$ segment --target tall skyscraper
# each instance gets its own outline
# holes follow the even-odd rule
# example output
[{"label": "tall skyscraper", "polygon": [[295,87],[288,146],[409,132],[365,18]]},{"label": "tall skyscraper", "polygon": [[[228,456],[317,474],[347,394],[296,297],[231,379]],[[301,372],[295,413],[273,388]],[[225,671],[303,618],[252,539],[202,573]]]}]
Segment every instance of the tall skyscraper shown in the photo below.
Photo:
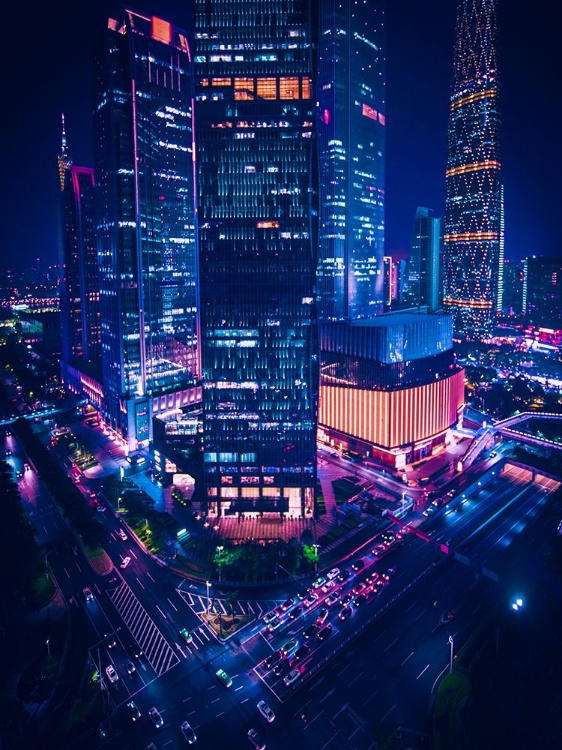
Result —
[{"label": "tall skyscraper", "polygon": [[525,259],[523,286],[524,312],[531,322],[537,325],[558,330],[562,328],[562,260],[557,257],[543,257],[531,256]]},{"label": "tall skyscraper", "polygon": [[91,168],[74,166],[68,155],[63,115],[62,124],[62,145],[58,161],[61,192],[61,235],[60,239],[62,272],[60,290],[61,331],[62,341],[62,359],[65,364],[81,365],[99,364],[100,352],[99,285],[97,254],[94,232],[94,172]]},{"label": "tall skyscraper", "polygon": [[197,150],[201,271],[201,338],[204,385],[204,460],[205,482],[210,514],[269,513],[305,516],[313,514],[316,464],[317,343],[315,288],[317,226],[317,195],[314,133],[316,106],[313,84],[314,62],[310,7],[299,0],[259,0],[249,3],[238,0],[195,0],[195,64],[197,84]]},{"label": "tall skyscraper", "polygon": [[381,313],[383,308],[383,282],[385,159],[385,0],[367,3],[356,0],[320,0],[320,30],[318,44],[318,147],[320,167],[320,210],[318,280],[319,318],[326,321],[358,320]]},{"label": "tall skyscraper", "polygon": [[497,47],[497,0],[460,0],[457,11],[456,37],[448,131],[444,244],[445,267],[444,282],[444,307],[453,314],[456,334],[472,339],[484,339],[491,334],[496,313],[501,311],[504,231],[500,146],[500,115]]},{"label": "tall skyscraper", "polygon": [[408,266],[408,303],[417,306],[426,306],[429,312],[434,312],[441,307],[442,289],[441,232],[441,221],[432,215],[432,211],[427,208],[418,207],[416,212],[411,251]]},{"label": "tall skyscraper", "polygon": [[195,192],[193,134],[193,86],[188,43],[185,33],[161,19],[125,11],[122,21],[110,20],[96,55],[94,97],[95,169],[99,220],[97,230],[100,271],[100,297],[103,382],[105,390],[104,419],[124,436],[131,451],[151,440],[152,415],[170,408],[180,408],[187,403],[200,375],[198,345],[197,259],[195,224]]}]

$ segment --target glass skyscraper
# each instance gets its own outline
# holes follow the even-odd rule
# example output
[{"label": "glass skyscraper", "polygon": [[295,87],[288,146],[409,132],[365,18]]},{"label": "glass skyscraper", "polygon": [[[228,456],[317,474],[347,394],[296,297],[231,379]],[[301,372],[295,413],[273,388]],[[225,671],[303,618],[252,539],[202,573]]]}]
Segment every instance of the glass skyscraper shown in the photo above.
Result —
[{"label": "glass skyscraper", "polygon": [[195,44],[197,148],[201,274],[201,340],[204,383],[204,473],[210,514],[229,515],[239,513],[311,516],[313,512],[316,466],[317,336],[315,286],[317,226],[317,200],[315,138],[316,103],[313,88],[314,60],[310,4],[295,0],[257,0],[250,3],[239,0],[195,0]]},{"label": "glass skyscraper", "polygon": [[98,225],[97,230],[100,277],[100,298],[103,381],[106,392],[104,419],[124,436],[132,450],[152,439],[152,414],[166,407],[181,407],[188,399],[188,391],[199,379],[197,276],[193,134],[193,91],[190,52],[185,33],[164,20],[125,11],[122,21],[110,19],[96,54],[94,97],[95,166]]},{"label": "glass skyscraper", "polygon": [[448,132],[444,242],[445,269],[444,278],[444,307],[454,315],[454,329],[457,334],[472,339],[484,339],[491,334],[496,314],[502,307],[503,235],[503,198],[500,149],[500,116],[497,48],[497,0],[460,0],[457,11],[456,36]]},{"label": "glass skyscraper", "polygon": [[416,306],[427,306],[428,312],[435,312],[441,307],[442,287],[441,230],[441,221],[432,215],[431,209],[418,207],[416,211],[411,251],[408,266],[408,285],[407,302]]},{"label": "glass skyscraper", "polygon": [[318,277],[319,319],[326,321],[356,320],[379,314],[383,309],[384,193],[385,187],[385,2],[365,2],[358,0],[320,0],[320,31],[318,41],[318,143],[320,170],[320,212]]}]

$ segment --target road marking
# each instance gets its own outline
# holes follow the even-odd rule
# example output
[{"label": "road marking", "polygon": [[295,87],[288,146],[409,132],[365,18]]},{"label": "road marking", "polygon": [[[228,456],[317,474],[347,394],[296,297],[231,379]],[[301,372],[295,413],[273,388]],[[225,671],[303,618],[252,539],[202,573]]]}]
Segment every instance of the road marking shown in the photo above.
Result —
[{"label": "road marking", "polygon": [[166,615],[164,613],[158,605],[156,605],[156,607],[164,619],[167,619]]},{"label": "road marking", "polygon": [[224,711],[216,715],[216,719],[217,718],[221,716],[224,715],[225,712]]},{"label": "road marking", "polygon": [[394,710],[395,706],[395,703],[389,710],[379,721],[379,725],[382,724],[382,723],[390,713]]},{"label": "road marking", "polygon": [[150,573],[150,572],[147,571],[146,575],[154,582],[152,583],[156,583],[155,579],[153,577]]},{"label": "road marking", "polygon": [[131,548],[129,551],[132,556],[136,559],[138,559],[137,555],[135,553]]},{"label": "road marking", "polygon": [[416,678],[417,681],[425,672],[429,667],[430,665],[429,663]]},{"label": "road marking", "polygon": [[387,646],[384,650],[385,654],[389,649],[391,649],[394,644],[398,641],[398,638],[395,638],[391,643],[387,645]]},{"label": "road marking", "polygon": [[218,698],[212,701],[211,700],[211,705],[215,703],[220,701],[221,699],[219,696]]},{"label": "road marking", "polygon": [[182,702],[186,702],[192,699],[192,696],[190,696],[182,700]]},{"label": "road marking", "polygon": [[137,576],[136,579],[140,586],[144,589],[145,589],[145,587],[139,579]]},{"label": "road marking", "polygon": [[167,599],[170,604],[174,609],[177,613],[179,611],[177,607],[173,604],[169,598],[167,598]]},{"label": "road marking", "polygon": [[413,650],[404,660],[401,664],[400,666],[403,666],[411,657],[414,653]]},{"label": "road marking", "polygon": [[364,673],[365,672],[362,672],[356,676],[351,682],[347,683],[347,687],[351,686],[351,685],[359,679]]},{"label": "road marking", "polygon": [[65,567],[63,567],[63,569],[66,574],[69,579],[70,577],[70,575]]}]

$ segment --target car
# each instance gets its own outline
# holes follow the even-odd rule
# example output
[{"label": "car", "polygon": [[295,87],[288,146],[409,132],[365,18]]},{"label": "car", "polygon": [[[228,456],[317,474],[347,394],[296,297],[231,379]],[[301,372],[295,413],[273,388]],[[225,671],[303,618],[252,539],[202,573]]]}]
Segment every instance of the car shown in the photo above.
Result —
[{"label": "car", "polygon": [[90,587],[85,587],[83,590],[83,594],[87,603],[94,600],[94,596],[92,591]]},{"label": "car", "polygon": [[16,470],[16,478],[22,478],[23,476],[23,472],[19,470]]},{"label": "car", "polygon": [[9,449],[8,448],[5,452],[5,455],[8,456],[12,455],[12,451]]},{"label": "car", "polygon": [[317,636],[318,640],[321,641],[325,640],[326,638],[330,636],[333,631],[332,625],[328,623],[322,628],[318,631]]},{"label": "car", "polygon": [[340,573],[340,569],[336,567],[333,567],[327,574],[327,579],[330,580],[336,579]]},{"label": "car", "polygon": [[313,581],[311,585],[313,589],[317,589],[322,587],[326,582],[327,579],[323,576],[319,577]]},{"label": "car", "polygon": [[337,577],[337,581],[341,583],[345,582],[346,581],[352,576],[352,572],[348,569],[346,569],[340,573]]},{"label": "car", "polygon": [[132,559],[128,556],[124,558],[123,559],[120,565],[120,566],[122,569],[126,568],[129,564],[131,560]]},{"label": "car", "polygon": [[296,601],[292,598],[288,598],[287,600],[280,605],[282,611],[285,611],[291,607],[295,602]]},{"label": "car", "polygon": [[128,538],[127,534],[125,533],[123,529],[119,529],[117,533],[120,538],[124,541],[126,541]]},{"label": "car", "polygon": [[30,471],[31,469],[31,467],[29,463],[24,463],[24,470],[26,471]]},{"label": "car", "polygon": [[141,719],[141,714],[135,702],[131,701],[126,704],[126,706],[129,712],[131,718],[133,722],[135,722]]},{"label": "car", "polygon": [[108,635],[110,636],[106,636],[106,639],[105,644],[109,649],[114,648],[117,644],[116,639],[114,635]]},{"label": "car", "polygon": [[395,572],[395,568],[393,567],[389,567],[386,571],[382,573],[381,577],[385,582],[389,582],[389,581],[391,577]]},{"label": "car", "polygon": [[232,684],[232,680],[230,676],[221,668],[216,671],[216,676],[219,682],[226,687],[230,687]]},{"label": "car", "polygon": [[311,588],[308,588],[301,590],[297,595],[300,600],[303,600],[308,597],[312,590]]},{"label": "car", "polygon": [[395,536],[392,534],[385,534],[387,535],[383,535],[383,542],[387,547],[391,545],[395,540]]},{"label": "car", "polygon": [[263,622],[267,625],[273,620],[277,617],[277,613],[274,611],[269,611],[271,612],[267,612],[263,617]]},{"label": "car", "polygon": [[495,458],[497,454],[495,451],[491,451],[493,452],[490,452],[490,458]]},{"label": "car", "polygon": [[343,621],[344,620],[345,620],[352,614],[352,610],[350,606],[346,605],[347,606],[343,606],[338,615],[339,619]]},{"label": "car", "polygon": [[327,606],[331,606],[338,602],[340,596],[339,592],[335,591],[334,590],[324,601],[324,602]]},{"label": "car", "polygon": [[255,749],[256,750],[266,750],[266,744],[262,738],[259,734],[254,728],[250,728],[247,735],[249,740]]},{"label": "car", "polygon": [[306,599],[303,600],[303,604],[305,607],[309,607],[313,605],[314,603],[318,598],[318,594],[314,593],[316,592],[311,592]]},{"label": "car", "polygon": [[365,603],[367,600],[367,596],[363,593],[357,596],[354,600],[354,606],[358,607]]},{"label": "car", "polygon": [[342,606],[346,606],[351,603],[353,599],[353,595],[352,593],[348,593],[343,597],[341,602]]},{"label": "car", "polygon": [[356,596],[364,592],[367,587],[367,585],[364,581],[360,581],[352,590],[352,593]]},{"label": "car", "polygon": [[293,657],[293,662],[299,661],[303,659],[308,653],[310,649],[310,647],[308,644],[304,644],[298,648]]},{"label": "car", "polygon": [[279,617],[277,616],[270,621],[267,627],[270,632],[272,632],[283,624],[283,620]]},{"label": "car", "polygon": [[283,679],[284,684],[288,687],[294,683],[301,675],[301,671],[297,668],[293,668]]},{"label": "car", "polygon": [[195,744],[197,738],[195,733],[188,721],[183,721],[180,726],[181,731],[183,736],[186,740],[188,744]]},{"label": "car", "polygon": [[283,644],[280,650],[285,657],[291,656],[298,648],[300,644],[297,638],[292,638]]},{"label": "car", "polygon": [[288,614],[289,619],[294,619],[303,612],[303,606],[304,605],[300,604],[291,609]]},{"label": "car", "polygon": [[129,675],[134,673],[136,670],[136,668],[134,664],[131,659],[126,659],[124,663],[124,666],[126,670]]},{"label": "car", "polygon": [[329,580],[322,586],[322,590],[324,593],[328,593],[336,584],[337,583],[333,580]]},{"label": "car", "polygon": [[265,660],[265,665],[266,669],[272,669],[275,665],[279,663],[283,656],[282,651],[278,650],[271,653]]},{"label": "car", "polygon": [[186,644],[188,644],[192,642],[193,641],[193,637],[190,631],[189,631],[185,628],[184,628],[179,631],[179,636],[183,639]]},{"label": "car", "polygon": [[309,639],[310,638],[316,634],[320,626],[315,623],[313,623],[304,629],[302,634],[305,639]]},{"label": "car", "polygon": [[138,658],[142,655],[142,651],[138,645],[134,642],[130,642],[127,650],[132,654],[134,658]]},{"label": "car", "polygon": [[291,663],[288,658],[283,658],[274,666],[273,670],[275,677],[282,677],[290,671],[291,667]]},{"label": "car", "polygon": [[377,572],[373,572],[368,576],[366,577],[365,581],[367,585],[372,587],[376,585],[380,577],[379,573]]},{"label": "car", "polygon": [[119,680],[119,676],[115,669],[113,665],[111,665],[111,664],[107,666],[105,671],[108,678],[111,683],[115,683]]},{"label": "car", "polygon": [[323,625],[328,617],[329,615],[329,610],[327,607],[323,607],[319,612],[316,620],[316,624],[319,625]]},{"label": "car", "polygon": [[375,558],[379,558],[386,550],[386,546],[382,543],[380,543],[376,545],[376,546],[372,551],[372,553]]},{"label": "car", "polygon": [[154,725],[158,730],[164,726],[164,721],[160,713],[156,707],[151,707],[148,712],[148,714]]},{"label": "car", "polygon": [[96,505],[96,510],[99,512],[106,512],[106,508],[105,506],[98,503],[97,507]]},{"label": "car", "polygon": [[435,506],[431,505],[429,505],[423,512],[423,516],[427,517],[434,513],[436,509]]},{"label": "car", "polygon": [[362,569],[365,565],[365,561],[361,558],[359,560],[355,561],[352,565],[353,570],[357,572],[358,571]]},{"label": "car", "polygon": [[272,723],[275,719],[275,714],[269,706],[264,700],[260,700],[257,704],[257,708],[262,715],[268,722],[268,723]]}]

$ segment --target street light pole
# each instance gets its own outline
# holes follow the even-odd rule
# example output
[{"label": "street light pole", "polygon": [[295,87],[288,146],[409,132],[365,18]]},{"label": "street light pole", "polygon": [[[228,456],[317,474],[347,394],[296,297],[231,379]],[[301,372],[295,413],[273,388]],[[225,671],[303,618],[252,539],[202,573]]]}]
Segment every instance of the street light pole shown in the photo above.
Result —
[{"label": "street light pole", "polygon": [[312,546],[315,552],[315,558],[314,562],[315,566],[315,573],[319,572],[318,571],[318,550],[320,546],[319,544],[315,543]]},{"label": "street light pole", "polygon": [[210,608],[210,597],[209,592],[212,585],[211,581],[206,581],[207,593],[207,615],[209,614]]},{"label": "street light pole", "polygon": [[218,545],[216,548],[217,553],[218,557],[217,559],[218,565],[218,572],[219,584],[221,581],[222,558],[222,553],[224,549],[224,545]]},{"label": "street light pole", "polygon": [[453,668],[453,659],[454,645],[454,641],[452,636],[449,636],[448,641],[450,645],[450,668],[449,672],[451,673]]},{"label": "street light pole", "polygon": [[50,641],[51,640],[47,639],[46,643],[48,654],[49,659],[50,657]]}]

